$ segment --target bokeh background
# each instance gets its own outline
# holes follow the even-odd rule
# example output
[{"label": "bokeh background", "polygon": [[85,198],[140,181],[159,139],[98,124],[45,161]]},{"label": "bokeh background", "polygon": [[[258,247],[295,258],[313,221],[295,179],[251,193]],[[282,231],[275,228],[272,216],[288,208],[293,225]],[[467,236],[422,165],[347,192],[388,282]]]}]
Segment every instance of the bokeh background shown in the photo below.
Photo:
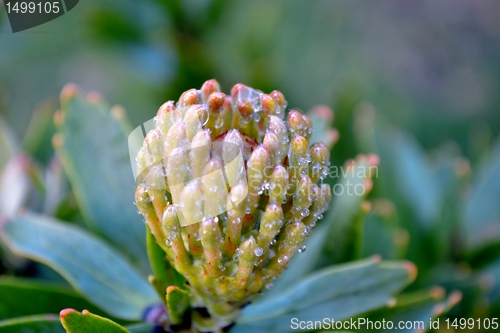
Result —
[{"label": "bokeh background", "polygon": [[415,134],[420,142],[427,147],[433,147],[449,140],[457,141],[465,154],[472,156],[476,149],[471,147],[474,136],[495,136],[498,132],[500,97],[498,91],[500,76],[500,4],[496,1],[385,1],[381,3],[357,1],[204,1],[198,0],[176,1],[99,1],[88,0],[80,2],[77,9],[54,21],[24,32],[12,34],[2,5],[0,46],[1,115],[13,124],[20,136],[26,131],[33,110],[45,100],[56,98],[62,86],[68,82],[75,82],[85,88],[99,91],[112,103],[119,103],[127,109],[134,125],[151,118],[160,103],[168,99],[173,99],[186,89],[200,86],[207,78],[216,77],[226,90],[239,81],[266,91],[277,88],[283,91],[291,106],[306,110],[316,104],[328,104],[337,112],[339,125],[343,125],[355,105],[360,101],[367,100],[395,124]]},{"label": "bokeh background", "polygon": [[[267,92],[277,89],[284,93],[290,107],[306,111],[318,104],[329,105],[335,112],[334,126],[340,131],[340,139],[332,153],[332,163],[339,165],[359,153],[376,152],[382,157],[381,171],[372,196],[379,213],[367,226],[370,233],[377,235],[379,217],[390,217],[396,241],[405,244],[393,253],[370,237],[359,256],[382,252],[384,257],[405,258],[416,262],[420,272],[415,287],[438,284],[450,290],[459,288],[469,301],[458,307],[456,314],[492,315],[500,311],[500,289],[494,282],[500,275],[500,218],[500,145],[496,142],[500,132],[500,3],[496,0],[389,0],[381,2],[352,0],[325,0],[309,1],[287,0],[266,1],[190,0],[176,1],[154,0],[82,0],[70,13],[39,27],[13,34],[8,23],[4,6],[0,5],[0,119],[3,131],[9,131],[42,168],[52,164],[53,152],[50,142],[53,130],[49,124],[38,131],[57,108],[59,91],[67,82],[77,83],[86,91],[97,90],[112,104],[120,104],[125,108],[134,127],[152,118],[163,101],[177,98],[185,90],[200,86],[206,79],[217,78],[225,92],[234,84],[241,82]],[[78,220],[78,211],[70,206],[57,217]],[[469,239],[467,233],[484,235]],[[7,265],[3,270],[17,271]]]}]

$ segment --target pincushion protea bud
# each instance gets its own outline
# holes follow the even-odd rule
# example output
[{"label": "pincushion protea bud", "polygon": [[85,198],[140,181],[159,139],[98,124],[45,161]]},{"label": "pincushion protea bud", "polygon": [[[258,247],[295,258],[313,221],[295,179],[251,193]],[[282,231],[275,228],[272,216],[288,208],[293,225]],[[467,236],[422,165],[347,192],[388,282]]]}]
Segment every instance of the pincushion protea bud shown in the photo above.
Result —
[{"label": "pincushion protea bud", "polygon": [[279,91],[266,94],[241,84],[233,86],[230,96],[223,94],[215,80],[208,80],[200,90],[191,89],[182,94],[177,104],[170,101],[161,106],[155,119],[156,126],[147,135],[137,157],[137,165],[139,172],[136,196],[137,205],[171,265],[187,278],[192,308],[205,308],[210,317],[193,314],[192,330],[217,332],[232,324],[238,315],[242,306],[279,276],[295,253],[304,251],[303,242],[316,222],[327,208],[331,198],[330,187],[315,184],[328,174],[329,150],[322,142],[311,144],[312,122],[308,117],[295,110],[290,111],[285,121],[286,100]]}]

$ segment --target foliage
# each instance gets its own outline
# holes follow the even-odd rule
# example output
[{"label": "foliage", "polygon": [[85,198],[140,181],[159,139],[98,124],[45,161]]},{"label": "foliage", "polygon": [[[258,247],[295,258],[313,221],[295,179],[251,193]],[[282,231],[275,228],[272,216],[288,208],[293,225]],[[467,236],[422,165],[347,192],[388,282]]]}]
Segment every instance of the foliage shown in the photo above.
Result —
[{"label": "foliage", "polygon": [[[332,129],[332,118],[322,116],[321,108],[308,112],[316,130],[311,141],[339,140],[331,152],[331,167],[361,166],[367,161],[358,157],[343,165],[345,159],[361,154],[377,154],[381,161],[373,177],[327,177],[328,185],[360,183],[374,189],[362,195],[333,194],[332,206],[304,243],[308,251],[294,257],[280,277],[245,308],[230,332],[290,331],[290,318],[321,319],[328,317],[426,321],[431,318],[491,318],[500,317],[500,275],[499,188],[500,142],[495,142],[499,86],[498,55],[498,25],[493,24],[499,4],[442,5],[430,0],[414,4],[366,4],[363,10],[348,1],[305,3],[253,1],[146,1],[140,5],[107,0],[96,4],[81,2],[79,10],[51,23],[46,28],[72,32],[42,41],[39,33],[25,34],[14,40],[4,34],[0,54],[0,265],[0,333],[85,331],[146,333],[160,330],[160,326],[182,323],[189,308],[185,296],[185,278],[172,268],[133,206],[135,188],[125,141],[132,126],[152,117],[156,106],[211,77],[219,77],[224,87],[239,81],[267,90],[278,87],[286,93],[290,104],[307,109],[316,102],[334,106],[337,132]],[[56,102],[53,96],[68,79],[101,91],[111,100],[123,102],[129,114],[120,107],[109,107],[96,92]],[[27,112],[33,113],[28,125]]]}]

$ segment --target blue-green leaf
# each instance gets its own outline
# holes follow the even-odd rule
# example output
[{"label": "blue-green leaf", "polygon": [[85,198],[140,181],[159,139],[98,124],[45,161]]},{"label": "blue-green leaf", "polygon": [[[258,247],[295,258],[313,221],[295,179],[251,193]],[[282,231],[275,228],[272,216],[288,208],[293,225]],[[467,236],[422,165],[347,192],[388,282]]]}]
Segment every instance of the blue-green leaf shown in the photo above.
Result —
[{"label": "blue-green leaf", "polygon": [[413,212],[419,219],[424,226],[430,226],[439,216],[442,199],[442,191],[435,177],[435,173],[432,166],[415,140],[407,136],[401,132],[391,131],[384,131],[383,138],[387,147],[388,151],[392,152],[391,161],[392,165],[391,169],[399,186],[400,193],[411,207]]},{"label": "blue-green leaf", "polygon": [[328,225],[327,237],[328,241],[324,243],[324,248],[326,256],[323,257],[323,263],[327,265],[333,263],[345,262],[350,260],[359,259],[361,248],[361,235],[363,219],[366,213],[361,210],[364,198],[368,195],[368,191],[365,187],[365,181],[371,177],[376,177],[376,166],[372,166],[366,161],[356,161],[348,168],[344,167],[340,169],[339,174],[340,178],[339,182],[332,187],[333,204],[331,209],[331,213],[327,216],[329,220],[325,221]]},{"label": "blue-green leaf", "polygon": [[[388,325],[379,329],[370,331],[383,332],[404,332],[411,333],[417,330],[423,331],[428,330],[432,319],[433,326],[436,326],[435,319],[452,309],[461,298],[460,293],[456,292],[451,293],[449,297],[445,298],[445,291],[440,287],[436,287],[425,290],[421,290],[399,296],[396,300],[395,304],[391,307],[380,309],[372,313],[367,317],[373,322],[383,322],[381,321],[391,322],[392,328]],[[400,323],[407,325],[406,327],[399,327]],[[444,327],[442,322],[438,327]]]},{"label": "blue-green leaf", "polygon": [[472,187],[473,194],[467,204],[465,216],[466,237],[467,245],[471,248],[476,248],[492,242],[500,243],[500,207],[498,203],[500,200],[500,140],[491,154],[489,162],[484,170],[477,178]]},{"label": "blue-green leaf", "polygon": [[398,222],[393,212],[384,212],[383,209],[391,209],[391,203],[381,200],[373,203],[374,211],[367,215],[364,221],[364,225],[362,233],[363,237],[362,246],[362,256],[380,255],[383,258],[389,260],[395,260],[403,258],[408,244],[409,236],[406,230],[398,227]]},{"label": "blue-green leaf", "polygon": [[489,291],[488,296],[489,301],[492,306],[498,309],[500,309],[500,284],[498,283],[500,280],[500,259],[499,259],[488,266],[485,270],[494,278],[495,284],[491,291]]},{"label": "blue-green leaf", "polygon": [[289,331],[292,318],[307,320],[321,320],[332,317],[336,320],[343,320],[386,305],[394,294],[399,291],[415,278],[415,267],[410,263],[387,262],[380,263],[375,260],[365,260],[349,264],[331,267],[315,273],[279,295],[257,304],[248,306],[243,312],[242,316],[232,332],[240,333],[251,332],[284,332]]},{"label": "blue-green leaf", "polygon": [[127,142],[127,133],[122,123],[123,111],[111,113],[107,107],[100,101],[90,101],[78,95],[71,95],[68,91],[75,88],[67,88],[63,93],[62,111],[64,120],[59,129],[58,138],[55,142],[65,170],[71,183],[82,212],[92,229],[103,235],[127,255],[146,272],[150,272],[147,262],[145,238],[145,228],[133,205],[135,189],[135,184],[129,159]]},{"label": "blue-green leaf", "polygon": [[39,315],[37,316],[33,316],[17,318],[8,320],[0,321],[0,333],[65,333],[65,331],[59,320],[59,318],[55,315]]},{"label": "blue-green leaf", "polygon": [[58,272],[93,303],[114,316],[125,319],[140,319],[145,308],[159,302],[155,292],[145,279],[140,276],[127,262],[121,255],[100,240],[93,237],[85,231],[75,226],[62,223],[50,218],[36,215],[26,215],[10,221],[3,227],[1,235],[3,240],[14,253],[42,262],[50,266]]},{"label": "blue-green leaf", "polygon": [[131,333],[152,333],[154,328],[154,326],[153,324],[145,323],[141,323],[137,324],[134,324],[126,326],[126,329]]}]

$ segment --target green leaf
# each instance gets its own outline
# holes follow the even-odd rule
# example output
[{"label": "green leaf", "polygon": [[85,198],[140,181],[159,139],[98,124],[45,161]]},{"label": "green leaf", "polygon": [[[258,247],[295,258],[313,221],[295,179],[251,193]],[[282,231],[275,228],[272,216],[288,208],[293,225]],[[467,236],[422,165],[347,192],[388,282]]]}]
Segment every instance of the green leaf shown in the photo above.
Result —
[{"label": "green leaf", "polygon": [[184,317],[185,311],[189,308],[190,304],[189,294],[186,291],[174,286],[167,287],[166,294],[167,306],[171,321],[175,324],[179,324],[182,323]]},{"label": "green leaf", "polygon": [[0,321],[0,333],[65,333],[65,331],[56,315],[39,315],[37,316],[31,316],[12,319],[8,320]]},{"label": "green leaf", "polygon": [[61,322],[67,333],[130,333],[125,328],[114,322],[106,318],[95,315],[85,310],[80,313],[72,309],[66,309],[61,311],[60,316]]},{"label": "green leaf", "polygon": [[149,282],[156,292],[158,296],[163,302],[166,307],[166,297],[165,299],[166,294],[166,290],[168,286],[161,280],[156,277],[156,276],[151,275],[147,277]]},{"label": "green leaf", "polygon": [[98,308],[94,306],[72,290],[54,283],[35,280],[5,277],[0,277],[0,320],[17,317],[48,313],[58,313],[61,309],[69,307],[88,309],[94,312],[99,312]]},{"label": "green leaf", "polygon": [[54,112],[57,108],[55,100],[47,100],[34,110],[27,130],[25,132],[22,145],[24,151],[34,157],[37,161],[41,162],[45,165],[47,165],[54,154],[51,144],[52,137],[55,132],[55,127],[53,121]]},{"label": "green leaf", "polygon": [[385,305],[389,302],[391,296],[399,291],[415,278],[416,272],[415,266],[409,263],[387,262],[380,263],[375,260],[364,260],[353,263],[331,267],[314,273],[299,283],[273,298],[259,304],[251,305],[244,309],[243,313],[232,332],[238,333],[251,332],[270,332],[277,331],[281,332],[289,330],[292,318],[302,318],[308,320],[321,320],[334,316],[336,320],[342,320],[353,317]]},{"label": "green leaf", "polygon": [[[151,267],[155,275],[155,279],[161,281],[165,287],[162,292],[163,295],[167,286],[176,286],[182,288],[186,288],[184,275],[183,276],[170,266],[166,258],[166,254],[157,243],[156,240],[150,231],[148,226],[147,229],[147,251]],[[156,286],[159,284],[155,282]]]},{"label": "green leaf", "polygon": [[159,302],[155,292],[151,287],[127,262],[121,255],[112,249],[102,241],[93,237],[85,231],[75,226],[64,224],[48,217],[33,215],[25,215],[10,221],[1,229],[2,239],[14,253],[49,265],[59,273],[92,302],[112,315],[124,319],[140,319],[144,310],[149,306]]},{"label": "green leaf", "polygon": [[100,102],[91,102],[83,97],[69,94],[63,90],[63,98],[62,108],[64,121],[59,130],[59,142],[56,146],[82,212],[92,229],[103,235],[145,271],[149,273],[145,240],[145,228],[133,205],[135,189],[135,185],[129,158],[127,142],[127,133],[123,125],[123,112],[110,113],[108,108]]}]

